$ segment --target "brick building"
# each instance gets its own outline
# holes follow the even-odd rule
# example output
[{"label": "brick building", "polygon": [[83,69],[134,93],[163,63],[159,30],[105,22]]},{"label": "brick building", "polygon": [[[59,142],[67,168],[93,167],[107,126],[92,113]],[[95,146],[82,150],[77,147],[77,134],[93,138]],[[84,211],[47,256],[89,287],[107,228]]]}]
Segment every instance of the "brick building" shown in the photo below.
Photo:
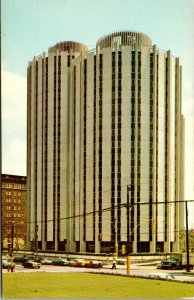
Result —
[{"label": "brick building", "polygon": [[[2,244],[4,248],[7,248],[11,243],[13,236],[14,242],[14,249],[21,249],[25,247],[26,235],[26,176],[11,175],[3,174],[1,176],[2,198],[2,219],[1,217],[2,223]],[[13,233],[11,232],[13,228]]]}]

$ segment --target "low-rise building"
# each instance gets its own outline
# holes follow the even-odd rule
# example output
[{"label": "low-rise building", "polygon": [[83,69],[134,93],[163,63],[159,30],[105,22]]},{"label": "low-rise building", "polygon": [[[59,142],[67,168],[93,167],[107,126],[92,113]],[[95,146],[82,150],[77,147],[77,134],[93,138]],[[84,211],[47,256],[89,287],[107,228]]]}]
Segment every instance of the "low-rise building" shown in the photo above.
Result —
[{"label": "low-rise building", "polygon": [[3,248],[9,248],[12,243],[13,238],[13,243],[14,249],[21,249],[25,248],[26,234],[26,176],[11,175],[3,174],[1,176],[2,198],[2,242]]}]

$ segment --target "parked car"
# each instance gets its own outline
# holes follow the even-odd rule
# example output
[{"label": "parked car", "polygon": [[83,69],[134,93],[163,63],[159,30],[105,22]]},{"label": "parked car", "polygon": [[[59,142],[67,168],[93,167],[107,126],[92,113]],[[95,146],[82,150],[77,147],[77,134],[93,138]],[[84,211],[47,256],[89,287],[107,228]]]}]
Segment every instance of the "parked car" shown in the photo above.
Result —
[{"label": "parked car", "polygon": [[53,263],[53,261],[49,259],[45,258],[46,259],[42,259],[41,262],[40,260],[41,264],[46,265],[52,265]]},{"label": "parked car", "polygon": [[24,262],[23,263],[22,265],[25,267],[23,268],[40,268],[41,267],[41,263],[39,263],[35,261],[31,260],[28,260]]},{"label": "parked car", "polygon": [[161,279],[173,279],[176,277],[172,274],[164,273],[151,273],[148,275],[150,278]]},{"label": "parked car", "polygon": [[54,265],[61,266],[65,266],[69,265],[69,261],[65,258],[57,258],[53,260],[52,264]]},{"label": "parked car", "polygon": [[[173,270],[178,269],[182,269],[187,268],[187,263],[186,254],[182,253],[184,254],[173,254],[168,258],[167,259],[163,259],[160,264],[157,265],[157,269],[171,269]],[[190,254],[189,255],[189,262],[190,260],[189,269],[191,269],[192,271],[194,264],[194,255]]]},{"label": "parked car", "polygon": [[22,262],[26,259],[22,256],[17,256],[15,257],[14,257],[13,261],[16,262]]},{"label": "parked car", "polygon": [[21,262],[22,263],[28,260],[34,260],[34,256],[30,256],[25,255],[21,256],[17,257],[17,255],[14,259],[14,262]]},{"label": "parked car", "polygon": [[176,258],[172,257],[172,259],[170,256],[170,258],[162,260],[161,263],[162,264],[157,265],[157,269],[181,269],[181,265],[180,261]]},{"label": "parked car", "polygon": [[[6,257],[2,257],[2,268],[5,269],[11,268],[12,265],[11,260],[11,259]],[[13,263],[13,268],[15,268],[15,263]]]},{"label": "parked car", "polygon": [[86,268],[102,268],[102,263],[97,261],[89,261],[91,262],[87,262],[85,265]]},{"label": "parked car", "polygon": [[90,262],[82,259],[76,259],[70,262],[70,266],[75,267],[85,267],[86,264]]}]

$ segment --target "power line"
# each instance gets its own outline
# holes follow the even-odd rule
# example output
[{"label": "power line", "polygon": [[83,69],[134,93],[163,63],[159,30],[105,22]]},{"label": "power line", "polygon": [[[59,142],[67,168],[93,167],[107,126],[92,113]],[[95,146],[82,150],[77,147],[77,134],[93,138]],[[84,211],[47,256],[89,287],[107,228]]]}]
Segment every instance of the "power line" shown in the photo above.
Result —
[{"label": "power line", "polygon": [[[57,221],[59,221],[73,219],[84,217],[98,213],[101,213],[106,211],[110,211],[117,208],[121,208],[125,207],[126,209],[126,203],[121,203],[123,204],[115,205],[115,206],[102,209],[80,214],[67,217],[53,219],[47,220],[35,221],[25,222],[28,224],[35,224],[39,223],[39,224],[52,222]],[[174,203],[175,204],[189,202],[194,202],[194,199],[191,200],[187,200],[171,201],[166,201],[144,202],[138,203],[138,202],[130,206],[130,207],[138,205],[153,205]]]}]

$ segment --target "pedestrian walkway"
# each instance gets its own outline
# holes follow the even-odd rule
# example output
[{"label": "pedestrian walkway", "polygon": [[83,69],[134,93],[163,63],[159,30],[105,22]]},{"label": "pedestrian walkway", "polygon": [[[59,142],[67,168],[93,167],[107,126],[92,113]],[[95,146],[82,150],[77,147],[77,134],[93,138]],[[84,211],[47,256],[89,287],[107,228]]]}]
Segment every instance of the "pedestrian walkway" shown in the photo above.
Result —
[{"label": "pedestrian walkway", "polygon": [[[176,281],[191,283],[194,283],[194,271],[188,272],[186,272],[182,270],[177,270],[173,271],[169,270],[162,270],[153,269],[153,267],[136,265],[131,265],[130,276],[133,277],[149,278]],[[112,266],[105,266],[102,268],[97,270],[95,269],[85,269],[85,272],[103,274],[115,275],[122,276],[127,276],[127,273],[126,266],[122,266],[118,265],[116,269],[112,269]]]}]

